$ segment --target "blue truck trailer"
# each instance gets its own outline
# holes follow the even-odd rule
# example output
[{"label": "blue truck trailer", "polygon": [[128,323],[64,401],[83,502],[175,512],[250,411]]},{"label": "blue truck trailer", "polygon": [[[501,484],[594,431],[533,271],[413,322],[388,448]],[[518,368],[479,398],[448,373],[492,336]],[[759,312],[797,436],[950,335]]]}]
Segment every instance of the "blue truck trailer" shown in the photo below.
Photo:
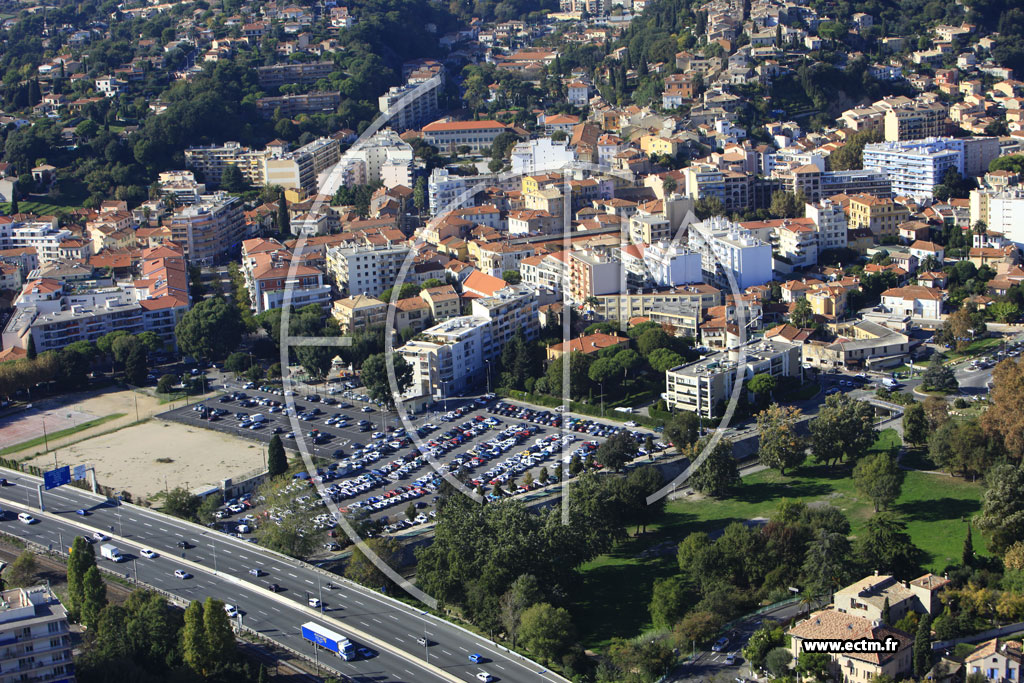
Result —
[{"label": "blue truck trailer", "polygon": [[357,656],[354,644],[346,637],[325,627],[319,625],[313,622],[307,622],[300,627],[303,638],[334,653],[345,661],[351,661]]}]

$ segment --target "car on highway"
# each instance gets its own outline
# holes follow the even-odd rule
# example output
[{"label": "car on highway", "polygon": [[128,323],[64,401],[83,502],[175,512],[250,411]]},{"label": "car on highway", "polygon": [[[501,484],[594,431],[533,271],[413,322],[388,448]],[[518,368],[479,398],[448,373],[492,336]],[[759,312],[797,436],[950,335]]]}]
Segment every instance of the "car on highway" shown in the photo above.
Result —
[{"label": "car on highway", "polygon": [[235,618],[238,614],[237,608],[233,605],[229,604],[225,604],[224,607],[226,614],[229,618]]},{"label": "car on highway", "polygon": [[140,550],[140,555],[146,558],[151,559],[158,557],[158,553],[148,548],[144,548]]},{"label": "car on highway", "polygon": [[476,678],[483,683],[489,683],[495,680],[493,676],[486,672],[482,671],[476,674]]},{"label": "car on highway", "polygon": [[476,664],[483,663],[484,659],[481,655],[477,653],[473,653],[468,656],[469,661]]},{"label": "car on highway", "polygon": [[417,644],[423,647],[427,646],[429,642],[425,637],[420,637],[418,638],[417,639]]},{"label": "car on highway", "polygon": [[369,659],[374,657],[377,653],[373,650],[365,647],[360,647],[357,652],[359,657],[363,659]]},{"label": "car on highway", "polygon": [[78,509],[77,511],[76,509],[76,514],[80,516],[88,516],[92,513],[84,509]]},{"label": "car on highway", "polygon": [[281,588],[277,583],[272,583],[267,586],[268,590],[275,593],[280,592]]},{"label": "car on highway", "polygon": [[17,518],[21,523],[28,524],[33,524],[37,521],[33,516],[27,513],[20,513]]},{"label": "car on highway", "polygon": [[183,549],[189,549],[195,546],[187,541],[182,540],[177,542],[176,547]]},{"label": "car on highway", "polygon": [[314,608],[321,608],[321,602],[318,598],[312,597],[308,599],[308,606]]},{"label": "car on highway", "polygon": [[258,568],[254,568],[249,570],[249,574],[253,576],[258,577],[262,576],[264,572]]},{"label": "car on highway", "polygon": [[723,637],[717,640],[712,647],[712,651],[716,652],[720,652],[724,650],[728,646],[729,642],[728,638],[723,636]]},{"label": "car on highway", "polygon": [[177,569],[173,572],[175,577],[183,580],[191,579],[192,575],[188,572],[182,569]]},{"label": "car on highway", "polygon": [[110,537],[103,533],[97,531],[92,534],[92,537],[95,541],[102,542],[109,540]]}]

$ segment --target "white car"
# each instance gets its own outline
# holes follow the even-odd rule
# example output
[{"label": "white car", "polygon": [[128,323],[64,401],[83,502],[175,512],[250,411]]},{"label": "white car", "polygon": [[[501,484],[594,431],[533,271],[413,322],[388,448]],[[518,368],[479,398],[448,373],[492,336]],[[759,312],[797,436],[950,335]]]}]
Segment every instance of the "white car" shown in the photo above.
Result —
[{"label": "white car", "polygon": [[188,572],[182,569],[176,569],[174,572],[174,577],[184,580],[192,578],[192,575]]},{"label": "white car", "polygon": [[33,516],[27,513],[20,513],[17,518],[21,522],[25,524],[33,524],[37,521]]},{"label": "white car", "polygon": [[110,537],[103,533],[97,531],[92,534],[92,537],[95,541],[102,542],[108,541]]},{"label": "white car", "polygon": [[234,618],[237,616],[238,612],[235,606],[230,604],[225,604],[224,607],[226,613],[229,618]]},{"label": "white car", "polygon": [[158,553],[157,553],[151,549],[145,548],[140,550],[140,555],[146,558],[151,559],[158,557]]},{"label": "white car", "polygon": [[320,608],[322,602],[317,598],[309,598],[308,603],[309,607],[316,608]]},{"label": "white car", "polygon": [[489,683],[494,680],[493,676],[486,672],[482,671],[475,675],[477,679],[483,683]]}]

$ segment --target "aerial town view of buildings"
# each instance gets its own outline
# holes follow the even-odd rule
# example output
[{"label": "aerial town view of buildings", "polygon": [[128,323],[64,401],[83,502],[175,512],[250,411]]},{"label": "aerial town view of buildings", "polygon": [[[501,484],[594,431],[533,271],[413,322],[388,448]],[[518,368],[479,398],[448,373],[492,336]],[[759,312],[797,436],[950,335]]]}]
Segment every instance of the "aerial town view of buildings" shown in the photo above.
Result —
[{"label": "aerial town view of buildings", "polygon": [[274,0],[83,3],[0,3],[0,633],[0,681],[216,680],[661,682],[680,681],[1018,682],[1024,660],[1024,161],[1024,9],[1009,0],[870,2],[754,0],[514,0],[441,4],[427,0],[279,3]]}]

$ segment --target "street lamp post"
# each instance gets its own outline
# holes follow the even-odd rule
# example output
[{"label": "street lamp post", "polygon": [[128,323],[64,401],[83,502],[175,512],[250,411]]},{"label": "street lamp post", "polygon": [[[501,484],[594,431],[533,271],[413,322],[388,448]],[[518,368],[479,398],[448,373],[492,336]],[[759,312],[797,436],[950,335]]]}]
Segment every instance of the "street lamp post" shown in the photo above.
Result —
[{"label": "street lamp post", "polygon": [[486,379],[487,393],[489,394],[491,390],[490,383],[490,375],[491,359],[485,359],[486,367],[487,368],[486,373]]}]

